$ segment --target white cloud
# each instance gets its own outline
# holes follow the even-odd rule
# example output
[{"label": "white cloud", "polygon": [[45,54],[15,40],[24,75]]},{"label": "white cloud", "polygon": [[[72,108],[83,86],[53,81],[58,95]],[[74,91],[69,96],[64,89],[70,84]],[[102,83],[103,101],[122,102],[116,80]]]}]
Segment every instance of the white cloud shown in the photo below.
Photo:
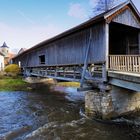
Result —
[{"label": "white cloud", "polygon": [[86,11],[83,6],[79,3],[74,3],[76,4],[70,4],[70,7],[68,13],[69,16],[74,17],[80,19],[85,19],[87,16]]},{"label": "white cloud", "polygon": [[46,26],[34,26],[23,28],[16,27],[7,25],[8,24],[0,23],[0,45],[2,45],[4,41],[8,44],[7,45],[11,48],[11,50],[15,49],[13,50],[18,49],[18,50],[23,47],[24,48],[29,48],[37,44],[42,41],[51,37],[61,32],[63,30],[59,28],[52,24],[50,24]]}]

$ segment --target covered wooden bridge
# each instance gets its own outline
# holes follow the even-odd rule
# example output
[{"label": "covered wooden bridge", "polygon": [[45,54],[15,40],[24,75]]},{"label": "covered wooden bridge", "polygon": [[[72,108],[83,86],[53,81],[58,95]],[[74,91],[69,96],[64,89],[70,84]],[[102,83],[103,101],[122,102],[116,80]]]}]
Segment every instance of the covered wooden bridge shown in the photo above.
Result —
[{"label": "covered wooden bridge", "polygon": [[96,83],[99,88],[101,83],[110,84],[126,88],[133,90],[140,91],[140,15],[138,11],[134,5],[131,1],[127,1],[110,10],[95,17],[80,25],[65,32],[50,39],[44,41],[27,50],[13,58],[13,63],[19,64],[20,63],[25,75],[27,76],[31,76],[50,77],[55,79],[71,81],[80,81],[82,87],[85,82],[92,83]]}]

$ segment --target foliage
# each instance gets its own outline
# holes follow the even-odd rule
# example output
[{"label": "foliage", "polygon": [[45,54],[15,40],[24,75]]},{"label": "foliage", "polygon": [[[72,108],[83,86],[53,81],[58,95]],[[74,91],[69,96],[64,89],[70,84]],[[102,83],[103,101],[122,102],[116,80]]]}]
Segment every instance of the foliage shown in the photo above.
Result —
[{"label": "foliage", "polygon": [[12,76],[18,76],[16,75],[20,74],[21,70],[18,65],[14,64],[9,64],[11,65],[6,66],[4,70],[5,71],[7,75]]}]

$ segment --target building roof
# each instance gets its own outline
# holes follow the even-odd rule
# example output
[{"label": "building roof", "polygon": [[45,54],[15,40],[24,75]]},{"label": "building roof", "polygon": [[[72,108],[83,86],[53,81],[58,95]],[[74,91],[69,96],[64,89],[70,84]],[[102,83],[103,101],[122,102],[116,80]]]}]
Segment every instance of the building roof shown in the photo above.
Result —
[{"label": "building roof", "polygon": [[38,48],[44,45],[45,44],[50,43],[56,40],[60,39],[65,36],[69,35],[73,33],[86,28],[94,24],[96,24],[100,22],[100,21],[104,21],[108,22],[108,18],[118,11],[124,7],[128,5],[133,11],[135,15],[138,19],[140,22],[140,14],[135,6],[131,0],[129,0],[125,2],[105,12],[98,15],[83,23],[79,25],[64,32],[52,38],[51,38],[39,43],[39,44],[36,45],[27,50],[22,53],[18,54],[15,58],[32,50],[36,48]]},{"label": "building roof", "polygon": [[0,47],[3,48],[9,48],[5,42],[4,42],[2,46]]}]

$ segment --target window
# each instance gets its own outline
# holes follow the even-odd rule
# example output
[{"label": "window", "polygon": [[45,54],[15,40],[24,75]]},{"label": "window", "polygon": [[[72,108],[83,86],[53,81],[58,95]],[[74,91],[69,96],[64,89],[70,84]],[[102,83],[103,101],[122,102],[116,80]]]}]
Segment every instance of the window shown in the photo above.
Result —
[{"label": "window", "polygon": [[39,55],[39,64],[45,64],[45,55],[41,55],[40,57]]}]

